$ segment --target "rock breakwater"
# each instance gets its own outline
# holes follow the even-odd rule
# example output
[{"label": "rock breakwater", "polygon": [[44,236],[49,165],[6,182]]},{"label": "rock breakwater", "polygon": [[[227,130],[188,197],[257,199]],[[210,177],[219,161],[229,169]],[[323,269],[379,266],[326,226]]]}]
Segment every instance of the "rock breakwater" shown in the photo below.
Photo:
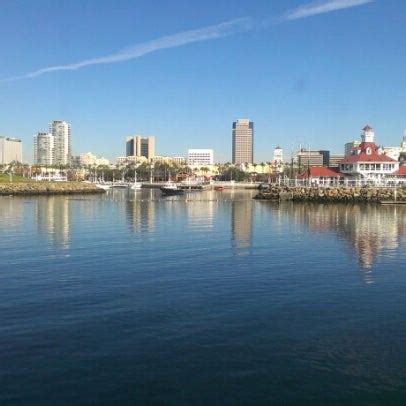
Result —
[{"label": "rock breakwater", "polygon": [[355,187],[297,187],[273,186],[266,190],[260,192],[253,198],[261,200],[284,201],[282,200],[301,201],[324,202],[363,202],[368,203],[372,202],[395,201],[406,201],[406,187],[400,188]]},{"label": "rock breakwater", "polygon": [[104,193],[105,191],[96,187],[94,184],[78,182],[19,182],[17,183],[0,183],[0,195],[52,195],[75,194],[87,194]]}]

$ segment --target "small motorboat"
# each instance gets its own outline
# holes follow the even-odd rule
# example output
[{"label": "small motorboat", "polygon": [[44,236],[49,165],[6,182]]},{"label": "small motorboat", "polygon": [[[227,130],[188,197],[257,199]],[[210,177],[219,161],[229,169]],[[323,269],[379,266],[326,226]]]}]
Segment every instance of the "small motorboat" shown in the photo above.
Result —
[{"label": "small motorboat", "polygon": [[164,185],[160,187],[160,189],[163,195],[177,195],[184,194],[185,192],[185,190],[180,188],[174,183],[170,181],[169,181],[164,184]]},{"label": "small motorboat", "polygon": [[112,187],[108,184],[102,183],[96,183],[95,186],[100,189],[106,190],[106,191],[110,189]]}]

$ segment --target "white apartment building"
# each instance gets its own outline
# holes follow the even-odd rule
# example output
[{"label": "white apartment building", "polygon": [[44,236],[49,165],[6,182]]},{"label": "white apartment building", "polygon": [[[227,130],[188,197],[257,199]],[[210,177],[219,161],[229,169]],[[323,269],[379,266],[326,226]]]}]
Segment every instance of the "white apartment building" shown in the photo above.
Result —
[{"label": "white apartment building", "polygon": [[188,164],[189,166],[198,165],[203,165],[201,166],[209,165],[213,165],[214,161],[214,153],[212,149],[189,149],[188,152]]},{"label": "white apartment building", "polygon": [[0,137],[0,164],[8,164],[14,161],[18,162],[22,162],[22,144],[21,140],[15,138],[5,137]]},{"label": "white apartment building", "polygon": [[51,133],[42,132],[38,132],[34,137],[34,163],[38,165],[52,165],[54,162],[54,138]]},{"label": "white apartment building", "polygon": [[59,120],[55,120],[50,123],[49,128],[49,132],[54,137],[54,142],[53,164],[62,165],[66,165],[70,163],[71,157],[71,128],[70,124],[65,121]]}]

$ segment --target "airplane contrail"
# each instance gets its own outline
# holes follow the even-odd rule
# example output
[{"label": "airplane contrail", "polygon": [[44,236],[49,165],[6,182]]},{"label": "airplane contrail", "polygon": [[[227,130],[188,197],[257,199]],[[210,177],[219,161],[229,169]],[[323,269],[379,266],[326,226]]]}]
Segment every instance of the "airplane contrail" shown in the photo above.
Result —
[{"label": "airplane contrail", "polygon": [[116,63],[136,59],[147,54],[161,50],[177,47],[191,43],[205,41],[222,37],[249,30],[252,28],[253,20],[248,17],[233,20],[195,30],[184,31],[179,33],[162,37],[126,48],[114,53],[105,56],[88,59],[69,64],[52,66],[44,68],[22,75],[0,80],[3,82],[8,82],[23,79],[34,78],[51,72],[75,70],[92,65]]},{"label": "airplane contrail", "polygon": [[304,5],[298,7],[287,12],[280,18],[280,22],[292,21],[293,20],[301,19],[321,14],[329,13],[334,11],[346,9],[363,5],[373,2],[375,0],[326,0],[322,1],[315,1],[311,3]]},{"label": "airplane contrail", "polygon": [[252,18],[248,17],[241,18],[228,21],[215,25],[193,30],[185,31],[171,35],[165,36],[129,47],[108,55],[83,60],[78,62],[62,65],[51,66],[40,69],[18,76],[11,77],[0,80],[0,83],[11,82],[23,79],[35,78],[51,72],[77,70],[89,66],[103,64],[111,64],[136,59],[150,53],[165,49],[173,48],[192,43],[205,41],[232,35],[237,33],[251,30],[257,27],[264,27],[272,24],[276,25],[321,14],[329,13],[335,11],[363,5],[373,2],[375,0],[322,0],[309,3],[287,11],[277,20],[272,22],[268,20],[257,21]]}]

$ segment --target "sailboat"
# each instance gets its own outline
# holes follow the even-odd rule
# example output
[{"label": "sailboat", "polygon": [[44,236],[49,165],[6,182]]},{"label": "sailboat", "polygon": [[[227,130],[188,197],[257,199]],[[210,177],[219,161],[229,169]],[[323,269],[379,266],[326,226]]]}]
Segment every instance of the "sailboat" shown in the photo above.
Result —
[{"label": "sailboat", "polygon": [[104,177],[104,173],[102,173],[102,178],[98,180],[96,180],[96,187],[100,189],[106,190],[106,191],[110,189],[110,185],[106,183],[105,184]]},{"label": "sailboat", "polygon": [[142,185],[142,183],[141,182],[137,182],[137,174],[135,170],[134,173],[134,182],[132,186],[131,187],[132,190],[136,190],[141,189]]}]

